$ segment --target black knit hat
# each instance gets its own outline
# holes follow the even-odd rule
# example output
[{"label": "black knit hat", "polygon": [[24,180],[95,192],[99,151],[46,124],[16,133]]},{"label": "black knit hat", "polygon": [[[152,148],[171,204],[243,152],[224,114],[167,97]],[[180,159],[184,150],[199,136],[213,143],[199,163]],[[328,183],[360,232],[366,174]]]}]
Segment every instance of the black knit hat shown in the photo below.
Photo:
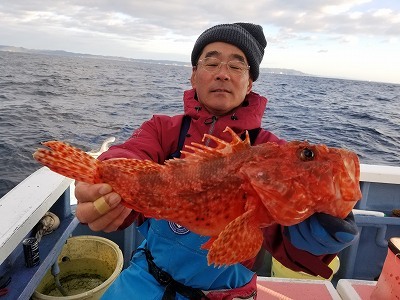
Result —
[{"label": "black knit hat", "polygon": [[263,58],[265,48],[267,44],[262,27],[259,25],[248,23],[235,23],[233,24],[223,24],[212,27],[203,32],[198,38],[193,48],[191,58],[192,66],[196,65],[203,49],[207,45],[214,42],[225,42],[233,45],[242,50],[246,57],[250,66],[250,73],[254,82],[259,77],[259,66]]}]

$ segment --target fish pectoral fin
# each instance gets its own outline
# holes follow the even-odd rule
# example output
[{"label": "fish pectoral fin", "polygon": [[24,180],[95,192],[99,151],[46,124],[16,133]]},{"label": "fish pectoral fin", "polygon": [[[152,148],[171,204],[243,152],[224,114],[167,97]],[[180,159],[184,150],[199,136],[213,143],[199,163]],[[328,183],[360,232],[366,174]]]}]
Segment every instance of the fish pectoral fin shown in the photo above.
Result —
[{"label": "fish pectoral fin", "polygon": [[209,265],[213,264],[217,266],[226,265],[230,265],[250,259],[256,256],[262,244],[263,238],[262,232],[258,225],[253,221],[255,210],[250,210],[232,221],[226,227],[219,235],[217,239],[212,243],[207,257]]},{"label": "fish pectoral fin", "polygon": [[208,241],[201,245],[201,249],[209,250],[214,242],[217,238],[218,237],[211,237]]}]

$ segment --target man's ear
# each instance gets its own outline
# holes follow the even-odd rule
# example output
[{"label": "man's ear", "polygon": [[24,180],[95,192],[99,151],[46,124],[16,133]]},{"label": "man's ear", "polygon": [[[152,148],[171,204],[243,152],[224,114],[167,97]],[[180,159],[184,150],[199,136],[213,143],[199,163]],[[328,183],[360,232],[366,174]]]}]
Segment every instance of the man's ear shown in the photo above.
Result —
[{"label": "man's ear", "polygon": [[192,72],[190,80],[191,82],[192,88],[195,88],[196,86],[196,78],[197,74],[196,70],[197,72],[197,67],[195,66],[192,67]]},{"label": "man's ear", "polygon": [[250,77],[249,80],[249,84],[248,85],[246,94],[249,94],[251,92],[253,84],[253,81]]}]

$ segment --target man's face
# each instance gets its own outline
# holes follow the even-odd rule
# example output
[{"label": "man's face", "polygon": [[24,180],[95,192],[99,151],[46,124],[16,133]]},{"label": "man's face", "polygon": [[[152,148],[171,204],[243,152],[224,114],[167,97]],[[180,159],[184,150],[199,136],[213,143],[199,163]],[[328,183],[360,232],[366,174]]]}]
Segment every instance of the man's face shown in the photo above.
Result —
[{"label": "man's face", "polygon": [[[227,114],[242,103],[246,95],[251,92],[253,80],[250,78],[249,69],[242,72],[235,72],[229,69],[227,63],[230,61],[243,61],[245,66],[249,66],[247,60],[243,52],[235,46],[224,42],[215,42],[207,45],[203,50],[199,58],[198,66],[194,67],[191,78],[191,82],[192,86],[196,91],[198,99],[211,114],[219,116]],[[210,57],[215,58],[223,62],[220,68],[213,71],[206,70],[202,64],[203,60]]]}]

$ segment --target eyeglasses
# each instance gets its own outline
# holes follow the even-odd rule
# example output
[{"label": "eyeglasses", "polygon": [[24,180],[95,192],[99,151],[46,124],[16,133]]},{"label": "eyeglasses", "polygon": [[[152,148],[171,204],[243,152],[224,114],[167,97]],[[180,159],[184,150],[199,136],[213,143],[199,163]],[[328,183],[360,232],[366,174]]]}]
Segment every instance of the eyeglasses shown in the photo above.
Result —
[{"label": "eyeglasses", "polygon": [[207,57],[203,59],[198,61],[198,65],[199,63],[205,70],[209,72],[214,73],[220,70],[222,65],[222,64],[226,64],[228,69],[231,74],[238,75],[243,75],[246,71],[250,69],[250,66],[246,65],[243,61],[235,60],[224,62],[217,58],[213,57]]}]

